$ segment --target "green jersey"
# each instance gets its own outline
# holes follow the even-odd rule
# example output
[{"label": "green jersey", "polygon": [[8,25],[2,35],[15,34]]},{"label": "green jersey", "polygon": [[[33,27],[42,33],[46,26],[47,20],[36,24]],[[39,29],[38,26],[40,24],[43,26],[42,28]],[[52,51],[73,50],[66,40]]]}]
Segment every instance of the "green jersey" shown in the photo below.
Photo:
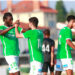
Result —
[{"label": "green jersey", "polygon": [[60,30],[58,41],[58,46],[57,53],[57,57],[55,58],[59,59],[72,58],[71,53],[71,48],[66,42],[67,39],[70,39],[72,42],[72,33],[70,28],[68,27],[64,27],[64,28]]},{"label": "green jersey", "polygon": [[[10,30],[4,35],[0,35],[0,37],[3,47],[3,55],[6,56],[13,55],[18,56],[20,52],[19,49],[18,39],[16,38],[15,33],[15,28],[14,28]],[[7,27],[3,25],[4,26],[0,26],[0,30],[4,30],[8,28],[9,27]],[[21,28],[18,28],[19,31],[21,31]]]},{"label": "green jersey", "polygon": [[34,29],[36,30],[29,30],[24,33],[23,34],[25,38],[28,38],[28,43],[30,56],[30,60],[31,62],[35,60],[41,62],[43,62],[43,55],[42,50],[43,36],[43,32],[40,30]]}]

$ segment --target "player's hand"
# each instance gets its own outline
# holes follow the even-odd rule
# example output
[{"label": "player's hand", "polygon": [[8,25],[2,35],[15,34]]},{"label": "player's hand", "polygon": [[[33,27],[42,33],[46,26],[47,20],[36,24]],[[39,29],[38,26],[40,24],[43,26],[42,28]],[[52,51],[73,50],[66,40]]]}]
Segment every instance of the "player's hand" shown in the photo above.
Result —
[{"label": "player's hand", "polygon": [[55,64],[53,62],[50,63],[51,67]]},{"label": "player's hand", "polygon": [[17,21],[13,24],[17,24],[20,25],[20,21],[19,20],[15,20]]},{"label": "player's hand", "polygon": [[16,28],[17,27],[20,26],[18,24],[14,24]]}]

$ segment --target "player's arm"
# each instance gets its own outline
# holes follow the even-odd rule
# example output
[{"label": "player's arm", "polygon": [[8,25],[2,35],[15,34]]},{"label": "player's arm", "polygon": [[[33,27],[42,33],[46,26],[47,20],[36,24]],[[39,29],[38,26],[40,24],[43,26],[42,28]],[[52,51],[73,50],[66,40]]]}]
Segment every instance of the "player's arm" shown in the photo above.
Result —
[{"label": "player's arm", "polygon": [[29,30],[30,30],[30,28],[26,29],[22,29],[21,33],[19,33],[18,26],[19,25],[15,24],[15,29],[16,37],[19,38],[24,38],[22,37],[26,38],[30,38],[30,36],[32,35],[32,31],[31,34]]},{"label": "player's arm", "polygon": [[70,29],[66,29],[65,32],[66,43],[72,48],[75,50],[75,46],[72,42],[72,31]]},{"label": "player's arm", "polygon": [[18,25],[16,23],[15,25],[15,29],[16,37],[19,38],[23,38],[24,37],[22,33],[19,33],[18,29]]},{"label": "player's arm", "polygon": [[75,35],[75,29],[70,29],[72,30],[72,34]]},{"label": "player's arm", "polygon": [[27,29],[22,26],[21,25],[19,20],[15,20],[17,21],[13,24],[16,25],[17,24],[21,29],[22,27],[21,33],[23,33],[27,31],[28,30],[30,30],[30,28]]},{"label": "player's arm", "polygon": [[51,66],[55,65],[54,64],[53,62],[54,60],[54,46],[52,46],[51,49]]},{"label": "player's arm", "polygon": [[67,39],[66,42],[69,46],[75,50],[75,46],[70,39]]},{"label": "player's arm", "polygon": [[4,30],[0,30],[0,35],[4,35],[5,34],[10,30],[14,28],[16,26],[11,26],[13,27],[10,27]]},{"label": "player's arm", "polygon": [[32,30],[30,28],[26,29],[23,28],[21,32],[22,33],[27,32],[25,31]]}]

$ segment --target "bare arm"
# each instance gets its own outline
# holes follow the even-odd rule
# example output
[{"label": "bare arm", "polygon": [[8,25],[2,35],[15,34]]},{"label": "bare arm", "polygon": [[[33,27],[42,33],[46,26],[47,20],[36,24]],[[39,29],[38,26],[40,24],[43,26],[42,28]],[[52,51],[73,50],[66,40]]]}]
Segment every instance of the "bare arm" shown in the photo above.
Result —
[{"label": "bare arm", "polygon": [[72,34],[75,35],[75,29],[70,29],[72,30]]},{"label": "bare arm", "polygon": [[10,27],[4,30],[0,30],[0,35],[4,35],[6,33],[10,30],[14,28],[16,26],[11,26],[13,27]]},{"label": "bare arm", "polygon": [[54,60],[54,46],[52,46],[51,49],[51,66],[55,65],[54,64],[53,62]]},{"label": "bare arm", "polygon": [[72,34],[75,35],[75,32],[72,31]]},{"label": "bare arm", "polygon": [[27,32],[25,31],[32,30],[30,28],[26,29],[23,28],[21,32],[22,33]]},{"label": "bare arm", "polygon": [[75,45],[70,41],[72,40],[68,39],[66,41],[69,46],[75,50]]},{"label": "bare arm", "polygon": [[18,29],[18,25],[16,23],[15,25],[15,29],[16,37],[19,38],[23,38],[24,37],[23,34],[19,33]]},{"label": "bare arm", "polygon": [[29,30],[32,30],[30,28],[26,29],[23,28],[20,34],[18,30],[18,26],[19,25],[15,24],[15,30],[17,39],[18,38],[23,38],[24,37],[22,33],[24,33]]}]

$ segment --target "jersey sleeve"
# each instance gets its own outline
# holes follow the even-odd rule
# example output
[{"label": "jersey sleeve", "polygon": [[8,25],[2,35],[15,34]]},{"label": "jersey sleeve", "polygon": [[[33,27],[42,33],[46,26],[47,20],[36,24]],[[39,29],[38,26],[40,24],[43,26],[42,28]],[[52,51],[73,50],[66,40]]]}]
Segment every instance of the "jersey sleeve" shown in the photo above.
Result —
[{"label": "jersey sleeve", "polygon": [[4,30],[4,27],[2,26],[0,26],[0,30]]},{"label": "jersey sleeve", "polygon": [[18,27],[18,30],[20,34],[22,30],[22,28]]},{"label": "jersey sleeve", "polygon": [[51,45],[51,46],[55,46],[55,43],[53,39]]},{"label": "jersey sleeve", "polygon": [[30,30],[29,30],[24,33],[23,34],[24,38],[29,38],[33,36],[33,32]]},{"label": "jersey sleeve", "polygon": [[[0,26],[0,30],[4,30],[4,27],[2,26]],[[2,36],[4,35],[0,35],[0,39]]]},{"label": "jersey sleeve", "polygon": [[66,29],[65,32],[65,38],[66,40],[69,39],[72,41],[72,31],[70,29]]}]

